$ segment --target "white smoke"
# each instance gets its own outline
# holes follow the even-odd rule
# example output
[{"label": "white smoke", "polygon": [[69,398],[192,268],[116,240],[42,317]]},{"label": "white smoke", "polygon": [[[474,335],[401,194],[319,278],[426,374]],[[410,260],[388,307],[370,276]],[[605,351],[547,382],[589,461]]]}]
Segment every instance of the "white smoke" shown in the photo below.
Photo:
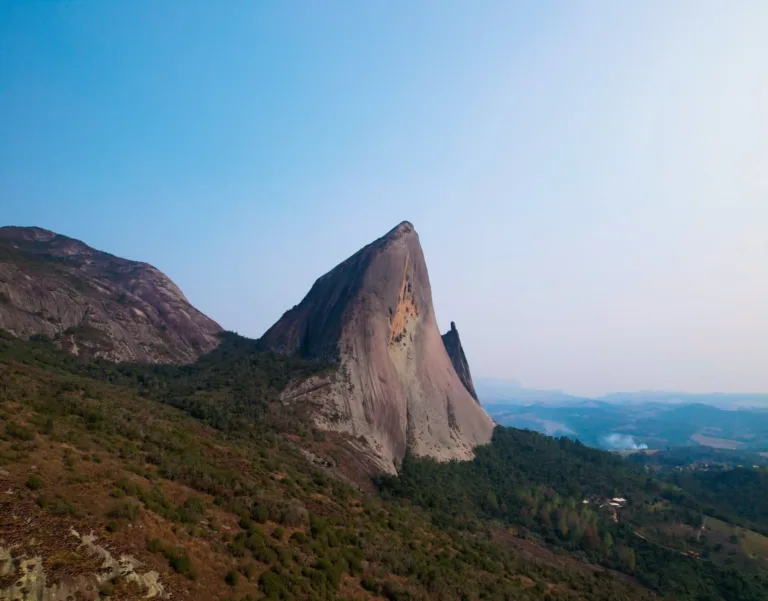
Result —
[{"label": "white smoke", "polygon": [[612,450],[641,450],[646,449],[649,447],[644,443],[637,444],[633,436],[619,433],[611,433],[601,438],[601,445],[605,448]]}]

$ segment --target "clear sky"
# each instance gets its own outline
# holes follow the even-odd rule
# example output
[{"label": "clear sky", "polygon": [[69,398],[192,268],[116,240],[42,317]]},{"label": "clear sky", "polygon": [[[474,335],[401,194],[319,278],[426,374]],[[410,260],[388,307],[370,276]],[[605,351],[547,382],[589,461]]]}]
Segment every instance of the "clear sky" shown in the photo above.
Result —
[{"label": "clear sky", "polygon": [[517,378],[527,385],[590,395],[611,390],[768,391],[768,4],[762,0],[518,1],[273,2],[250,0],[3,0],[0,4],[0,223],[48,227],[119,255],[152,263],[174,278],[194,304],[228,328],[256,337],[304,295],[316,277],[405,218],[416,224],[426,254],[440,326],[456,320],[475,376]]}]

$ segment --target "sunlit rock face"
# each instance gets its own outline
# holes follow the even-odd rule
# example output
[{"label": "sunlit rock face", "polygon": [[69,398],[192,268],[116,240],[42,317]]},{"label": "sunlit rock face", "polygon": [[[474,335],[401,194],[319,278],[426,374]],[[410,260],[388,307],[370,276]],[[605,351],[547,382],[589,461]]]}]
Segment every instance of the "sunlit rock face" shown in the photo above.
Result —
[{"label": "sunlit rock face", "polygon": [[265,347],[276,352],[335,361],[337,367],[330,373],[294,383],[282,394],[285,401],[310,403],[314,410],[314,419],[319,427],[348,434],[378,469],[392,473],[408,449],[415,454],[444,460],[472,458],[474,446],[490,441],[493,422],[463,384],[447,352],[437,325],[426,264],[416,231],[409,222],[403,222],[385,235],[362,249],[317,280],[303,300],[266,332],[261,340]]}]

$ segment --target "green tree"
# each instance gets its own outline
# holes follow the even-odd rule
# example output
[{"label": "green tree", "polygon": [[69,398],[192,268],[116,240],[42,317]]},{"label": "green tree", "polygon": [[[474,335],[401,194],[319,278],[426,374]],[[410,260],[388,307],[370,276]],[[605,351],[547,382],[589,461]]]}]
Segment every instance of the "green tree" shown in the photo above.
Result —
[{"label": "green tree", "polygon": [[633,549],[632,548],[622,545],[618,547],[618,557],[623,570],[630,572],[634,572],[636,567],[636,557]]},{"label": "green tree", "polygon": [[602,545],[602,552],[605,557],[609,558],[613,556],[614,548],[614,541],[612,536],[610,532],[606,531],[603,536]]}]

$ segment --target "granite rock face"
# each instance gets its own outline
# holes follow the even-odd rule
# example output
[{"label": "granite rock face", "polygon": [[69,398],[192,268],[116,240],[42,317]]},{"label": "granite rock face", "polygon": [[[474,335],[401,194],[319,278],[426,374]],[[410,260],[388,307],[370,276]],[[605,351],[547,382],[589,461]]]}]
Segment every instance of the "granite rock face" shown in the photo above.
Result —
[{"label": "granite rock face", "polygon": [[124,259],[96,250],[77,240],[39,228],[1,227],[0,232],[0,328],[22,339],[41,334],[51,338],[62,348],[72,353],[100,357],[119,362],[189,363],[217,346],[222,328],[191,305],[179,288],[165,275],[151,265]]},{"label": "granite rock face", "polygon": [[304,402],[314,406],[315,421],[319,427],[349,434],[377,469],[393,473],[408,449],[415,454],[444,460],[472,458],[474,446],[489,442],[495,424],[469,393],[457,374],[444,345],[436,321],[427,269],[417,233],[409,222],[403,222],[384,236],[365,247],[317,280],[301,303],[289,311],[262,336],[261,342],[266,348],[276,352],[335,361],[338,366],[333,373],[294,383],[283,392],[283,399],[288,402]]},{"label": "granite rock face", "polygon": [[460,340],[459,334],[454,322],[451,322],[451,328],[447,333],[442,336],[443,343],[459,378],[467,390],[474,399],[479,402],[473,383],[470,370],[469,365]]}]

